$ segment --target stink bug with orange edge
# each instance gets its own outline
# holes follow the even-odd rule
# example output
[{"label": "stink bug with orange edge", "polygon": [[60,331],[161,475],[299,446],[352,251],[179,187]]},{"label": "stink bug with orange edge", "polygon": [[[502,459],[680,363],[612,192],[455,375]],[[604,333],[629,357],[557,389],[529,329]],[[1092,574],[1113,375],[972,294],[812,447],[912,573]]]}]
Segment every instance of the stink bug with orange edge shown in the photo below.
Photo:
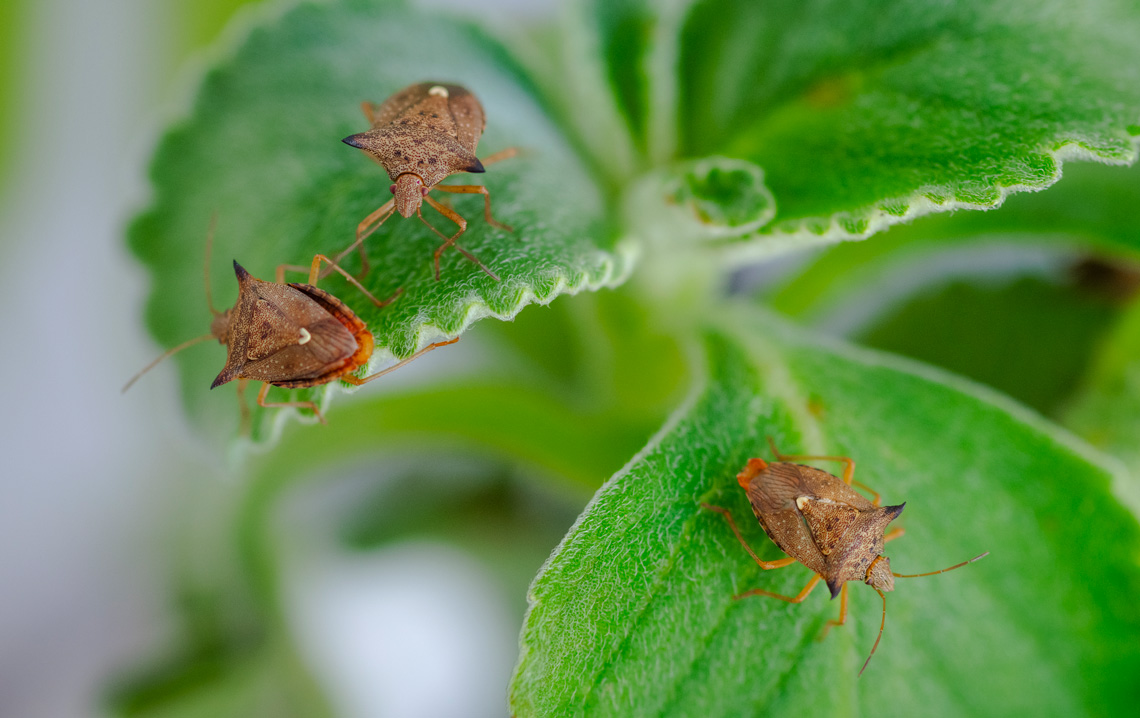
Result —
[{"label": "stink bug with orange edge", "polygon": [[[342,301],[316,285],[321,262],[328,263],[379,307],[387,306],[401,294],[401,289],[384,301],[378,300],[355,279],[324,255],[316,254],[309,268],[284,264],[277,266],[276,283],[256,279],[235,260],[233,264],[239,287],[239,295],[234,307],[221,312],[213,308],[209,279],[209,261],[213,232],[212,223],[207,243],[205,270],[207,304],[214,317],[208,334],[187,341],[163,354],[134,376],[123,388],[124,393],[140,377],[164,359],[190,346],[212,338],[227,346],[227,362],[211,385],[211,389],[239,378],[238,394],[242,397],[247,380],[264,382],[256,402],[263,407],[296,407],[311,409],[321,422],[326,421],[315,403],[310,401],[288,402],[266,402],[270,386],[300,388],[322,385],[338,379],[356,385],[362,385],[401,367],[432,349],[456,342],[458,338],[431,344],[394,365],[364,378],[352,374],[368,362],[374,350],[374,338],[362,320]],[[284,283],[285,270],[309,271],[309,283]],[[249,411],[242,400],[242,432],[248,427]]]},{"label": "stink bug with orange edge", "polygon": [[[727,509],[707,504],[701,506],[722,514],[737,538],[754,561],[764,570],[780,568],[800,562],[816,574],[795,597],[791,597],[760,589],[753,589],[734,597],[738,599],[754,595],[766,596],[792,603],[801,603],[822,579],[828,585],[833,599],[841,595],[839,618],[826,623],[824,636],[831,626],[844,624],[847,616],[847,581],[860,580],[872,586],[884,600],[879,633],[859,675],[865,670],[879,643],[885,626],[886,608],[885,592],[894,590],[894,578],[937,575],[963,566],[987,556],[988,552],[946,569],[922,574],[899,574],[891,572],[889,559],[883,555],[884,544],[904,534],[901,528],[885,533],[887,527],[902,511],[905,504],[883,507],[878,493],[853,479],[855,463],[850,457],[833,456],[782,455],[769,437],[770,445],[777,463],[753,457],[736,478],[746,492],[756,517],[766,533],[789,558],[772,561],[761,560],[743,537]],[[845,466],[842,479],[818,469],[787,460],[818,460],[843,462]],[[853,489],[854,484],[874,495],[870,501]]]}]

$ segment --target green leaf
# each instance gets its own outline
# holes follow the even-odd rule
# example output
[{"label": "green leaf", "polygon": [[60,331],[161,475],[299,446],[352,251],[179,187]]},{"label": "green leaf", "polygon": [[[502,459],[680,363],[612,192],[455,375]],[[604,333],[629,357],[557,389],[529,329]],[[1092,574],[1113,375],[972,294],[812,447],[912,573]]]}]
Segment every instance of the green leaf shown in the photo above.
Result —
[{"label": "green leaf", "polygon": [[939,287],[931,287],[850,334],[851,339],[862,345],[925,361],[994,388],[1043,413],[1052,414],[1071,395],[1119,314],[1115,305],[1075,283],[1049,277],[1027,276],[1005,281],[955,281]]},{"label": "green leaf", "polygon": [[111,715],[133,718],[313,718],[332,715],[332,711],[299,658],[283,640],[260,640],[243,635],[234,645],[199,646],[194,652],[169,662],[156,666],[122,684],[113,691],[107,706]]},{"label": "green leaf", "polygon": [[[1135,676],[1140,669],[1140,622],[1133,605],[1140,586],[1140,527],[1113,495],[1115,477],[1060,431],[988,391],[939,372],[877,353],[820,341],[744,307],[727,317],[735,326],[709,336],[707,378],[647,448],[602,488],[534,583],[511,700],[514,715],[882,715],[1074,715],[1128,712],[1136,701]],[[871,590],[852,585],[848,622],[818,641],[839,607],[820,590],[799,606],[755,596],[735,602],[732,595],[759,587],[793,596],[811,575],[801,565],[764,573],[751,561],[720,515],[700,508],[701,501],[728,507],[763,559],[782,556],[756,524],[734,476],[750,456],[768,456],[767,435],[786,452],[844,454],[858,460],[857,478],[882,493],[886,503],[906,500],[905,537],[888,545],[894,571],[913,573],[941,569],[989,549],[989,558],[945,576],[899,580],[891,596],[883,641],[861,680],[856,676],[878,632],[881,603]]]},{"label": "green leaf", "polygon": [[[774,197],[765,183],[763,170],[751,163],[724,157],[707,157],[701,159],[679,163],[648,174],[639,180],[627,195],[624,210],[631,226],[636,227],[645,238],[658,244],[690,245],[695,241],[730,243],[746,239],[772,220],[776,213]],[[655,250],[675,253],[678,246]]]},{"label": "green leaf", "polygon": [[11,0],[0,5],[0,190],[7,189],[12,178],[11,163],[15,155],[17,138],[15,130],[20,126],[17,117],[26,100],[30,99],[28,89],[17,71],[24,63],[30,63],[31,43],[24,39],[32,35],[29,31],[32,4],[23,0]]},{"label": "green leaf", "polygon": [[895,228],[871,242],[842,242],[815,258],[767,296],[772,306],[818,328],[864,344],[926,361],[983,382],[1049,414],[1069,398],[1121,310],[1122,290],[1117,281],[1127,279],[1128,265],[1140,256],[1132,215],[1140,199],[1140,165],[1127,170],[1090,164],[1075,164],[1067,167],[1065,181],[1049,192],[1017,195],[996,212],[969,212],[937,216]]},{"label": "green leaf", "polygon": [[[1090,253],[1129,260],[1140,259],[1140,235],[1135,231],[1134,208],[1140,204],[1140,164],[1126,169],[1077,162],[1065,168],[1065,181],[1046,193],[1026,193],[1013,196],[996,212],[963,212],[926,217],[915,223],[895,227],[872,242],[847,242],[832,247],[798,271],[767,298],[773,307],[791,316],[816,322],[870,292],[880,293],[903,277],[920,286],[945,277],[962,276],[972,268],[975,274],[982,272],[1010,275],[1041,269],[1042,265]],[[1007,246],[1001,257],[987,257],[983,254]]]},{"label": "green leaf", "polygon": [[[387,173],[339,139],[368,128],[359,108],[362,100],[380,101],[405,85],[428,78],[464,83],[478,95],[487,112],[487,128],[479,148],[483,156],[516,145],[523,155],[490,166],[481,178],[457,177],[451,184],[484,180],[492,195],[494,217],[515,229],[507,233],[484,222],[482,196],[452,194],[453,207],[471,221],[459,243],[503,278],[495,282],[455,250],[443,255],[441,282],[433,278],[432,253],[442,240],[414,218],[391,217],[365,245],[373,268],[364,283],[375,296],[385,298],[402,286],[404,294],[388,308],[378,309],[337,276],[320,283],[355,309],[376,336],[377,358],[405,357],[434,338],[457,335],[482,316],[509,318],[530,302],[548,303],[561,294],[616,284],[629,269],[627,253],[616,246],[599,190],[537,100],[533,86],[500,44],[472,25],[388,4],[346,0],[325,4],[303,4],[252,30],[232,55],[206,74],[190,115],[161,140],[152,169],[156,195],[151,208],[136,220],[130,231],[131,247],[152,273],[154,289],[147,308],[150,327],[165,346],[202,334],[208,326],[200,270],[210,215],[218,214],[212,281],[215,296],[223,305],[237,294],[228,264],[234,258],[259,278],[271,279],[278,263],[308,264],[316,252],[334,254],[352,243],[358,222],[391,197]],[[211,378],[223,363],[203,361],[201,349],[181,359],[188,405],[198,414]],[[444,233],[455,227],[425,206],[425,216]],[[356,272],[355,257],[345,263]]]},{"label": "green leaf", "polygon": [[[1080,158],[1125,164],[1135,158],[1135,136],[1140,130],[1140,15],[1134,6],[1105,0],[1075,5],[1060,0],[1009,3],[908,1],[853,4],[831,0],[761,4],[748,0],[703,0],[660,5],[626,2],[624,15],[654,29],[657,45],[649,45],[638,63],[623,55],[622,62],[644,68],[635,90],[621,89],[625,108],[671,106],[679,130],[674,154],[684,156],[728,155],[762,167],[778,208],[775,220],[760,230],[760,235],[796,235],[832,239],[861,237],[916,216],[953,209],[997,207],[1009,192],[1047,187],[1059,178],[1062,159]],[[671,71],[678,87],[661,80]],[[617,41],[619,26],[608,37]]]},{"label": "green leaf", "polygon": [[1123,314],[1111,334],[1102,345],[1098,361],[1091,369],[1082,388],[1064,416],[1065,423],[1095,446],[1121,459],[1132,472],[1135,489],[1140,492],[1140,382],[1140,302],[1134,301],[1128,311]]}]

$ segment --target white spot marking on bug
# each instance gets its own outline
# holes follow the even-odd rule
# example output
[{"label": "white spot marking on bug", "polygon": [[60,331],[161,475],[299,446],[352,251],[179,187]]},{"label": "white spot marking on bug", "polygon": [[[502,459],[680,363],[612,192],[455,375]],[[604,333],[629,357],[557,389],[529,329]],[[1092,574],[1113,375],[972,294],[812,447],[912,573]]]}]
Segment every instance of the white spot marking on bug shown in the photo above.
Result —
[{"label": "white spot marking on bug", "polygon": [[306,328],[300,328],[300,337],[298,343],[299,345],[303,345],[307,343],[311,340],[311,335]]},{"label": "white spot marking on bug", "polygon": [[815,498],[807,496],[800,496],[795,499],[796,506],[802,511],[805,505],[809,502],[813,501],[822,504],[836,504],[837,502],[827,498]]},{"label": "white spot marking on bug", "polygon": [[449,98],[449,92],[445,87],[438,85],[431,87],[428,91],[430,95],[443,97],[444,98]]}]

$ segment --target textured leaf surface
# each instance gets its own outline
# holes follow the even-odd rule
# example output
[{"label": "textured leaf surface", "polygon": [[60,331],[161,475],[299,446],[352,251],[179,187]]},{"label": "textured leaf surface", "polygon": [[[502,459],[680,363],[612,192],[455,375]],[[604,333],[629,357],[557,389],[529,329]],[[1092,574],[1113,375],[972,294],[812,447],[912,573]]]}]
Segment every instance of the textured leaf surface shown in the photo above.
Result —
[{"label": "textured leaf surface", "polygon": [[[750,0],[713,0],[658,4],[628,1],[598,4],[596,28],[603,49],[621,45],[622,53],[610,52],[609,80],[633,131],[672,140],[659,126],[665,118],[676,126],[674,147],[655,156],[725,155],[753,162],[764,171],[778,207],[776,219],[759,234],[804,234],[832,238],[861,237],[914,216],[962,207],[994,207],[1012,190],[1045,188],[1059,178],[1061,158],[1081,157],[1121,163],[1135,158],[1134,135],[1140,132],[1140,14],[1134,5],[1107,0],[1075,5],[1058,0],[1011,3],[872,2],[856,5],[833,1],[757,3]],[[640,42],[620,44],[630,34]]]},{"label": "textured leaf surface", "polygon": [[[393,3],[344,2],[302,5],[253,29],[232,55],[206,74],[189,118],[161,140],[152,170],[156,190],[153,205],[131,228],[131,246],[152,272],[155,284],[147,315],[159,340],[170,346],[207,329],[200,270],[210,215],[218,213],[212,282],[219,305],[237,294],[228,261],[235,258],[256,276],[270,280],[279,263],[307,264],[315,253],[334,254],[352,243],[357,223],[390,197],[387,173],[339,139],[368,128],[359,107],[362,100],[378,102],[408,84],[429,79],[462,83],[474,91],[486,109],[488,126],[478,149],[482,156],[516,145],[524,155],[489,166],[486,175],[458,175],[446,183],[485,183],[491,192],[495,218],[514,227],[510,234],[486,224],[480,195],[443,195],[470,223],[460,242],[503,279],[497,283],[456,252],[444,254],[441,282],[432,277],[432,252],[442,241],[415,218],[392,217],[366,244],[373,270],[364,283],[377,297],[386,297],[402,286],[405,294],[387,309],[377,309],[338,277],[321,281],[367,322],[381,349],[402,358],[438,335],[456,335],[482,316],[512,317],[526,302],[548,302],[560,294],[617,282],[628,268],[605,223],[603,201],[595,185],[535,98],[532,86],[499,44],[471,25],[407,10]],[[202,360],[205,350],[182,361],[189,400],[193,405],[222,363]],[[455,227],[425,205],[425,217],[447,234]],[[345,263],[351,271],[359,268],[354,257]]]},{"label": "textured leaf surface", "polygon": [[[810,340],[774,320],[736,314],[733,334],[710,336],[708,378],[647,448],[602,488],[534,583],[511,700],[515,715],[976,715],[1068,715],[1126,712],[1136,699],[1134,677],[1140,669],[1140,625],[1131,604],[1140,586],[1140,529],[1112,495],[1113,476],[1040,420],[973,385],[884,355]],[[765,436],[772,436],[784,450],[851,455],[858,461],[857,477],[882,493],[886,502],[906,500],[905,537],[888,546],[894,571],[915,572],[939,569],[989,549],[991,557],[949,575],[899,581],[890,597],[884,642],[861,680],[855,677],[877,633],[881,603],[870,589],[852,584],[849,623],[819,641],[821,629],[839,608],[820,591],[798,606],[756,597],[734,602],[732,595],[757,586],[792,595],[810,578],[802,565],[763,573],[751,562],[720,516],[699,508],[702,500],[729,508],[763,559],[781,556],[754,522],[734,475],[749,456],[766,455]],[[1096,561],[1072,561],[1074,545]]]}]

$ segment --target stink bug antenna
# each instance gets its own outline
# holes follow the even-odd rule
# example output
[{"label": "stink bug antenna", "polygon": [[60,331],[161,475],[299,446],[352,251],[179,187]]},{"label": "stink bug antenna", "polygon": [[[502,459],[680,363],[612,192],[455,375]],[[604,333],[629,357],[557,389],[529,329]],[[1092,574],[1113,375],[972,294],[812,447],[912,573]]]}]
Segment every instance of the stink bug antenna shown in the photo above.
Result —
[{"label": "stink bug antenna", "polygon": [[[212,247],[217,221],[217,212],[215,211],[211,217],[206,242],[204,273],[207,304],[212,315],[216,317],[221,314],[213,307],[211,287],[209,279],[209,270]],[[125,393],[134,383],[146,373],[171,355],[191,346],[214,337],[211,333],[187,341],[165,352],[150,363],[130,379],[122,388],[121,393]]]},{"label": "stink bug antenna", "polygon": [[983,558],[989,554],[988,550],[987,552],[963,562],[941,570],[926,573],[914,574],[905,574],[891,573],[895,577],[920,577],[936,575],[960,568]]},{"label": "stink bug antenna", "polygon": [[154,360],[130,379],[120,392],[124,393],[142,376],[157,365],[170,356],[188,347],[206,340],[213,338],[213,334],[206,334],[187,341],[167,351]]},{"label": "stink bug antenna", "polygon": [[[950,567],[937,571],[918,574],[905,574],[891,573],[895,577],[919,577],[935,575],[957,569],[974,562],[988,555],[989,551],[968,560]],[[880,642],[885,625],[886,609],[886,601],[885,594],[877,588],[875,589],[883,600],[883,606],[882,619],[879,633],[869,655],[860,671],[859,676],[862,675],[874,654]]]},{"label": "stink bug antenna", "polygon": [[883,601],[883,609],[880,630],[870,653],[859,673],[859,678],[862,675],[878,647],[880,641],[885,627],[886,605],[885,593],[876,588],[876,592],[878,592]]}]

